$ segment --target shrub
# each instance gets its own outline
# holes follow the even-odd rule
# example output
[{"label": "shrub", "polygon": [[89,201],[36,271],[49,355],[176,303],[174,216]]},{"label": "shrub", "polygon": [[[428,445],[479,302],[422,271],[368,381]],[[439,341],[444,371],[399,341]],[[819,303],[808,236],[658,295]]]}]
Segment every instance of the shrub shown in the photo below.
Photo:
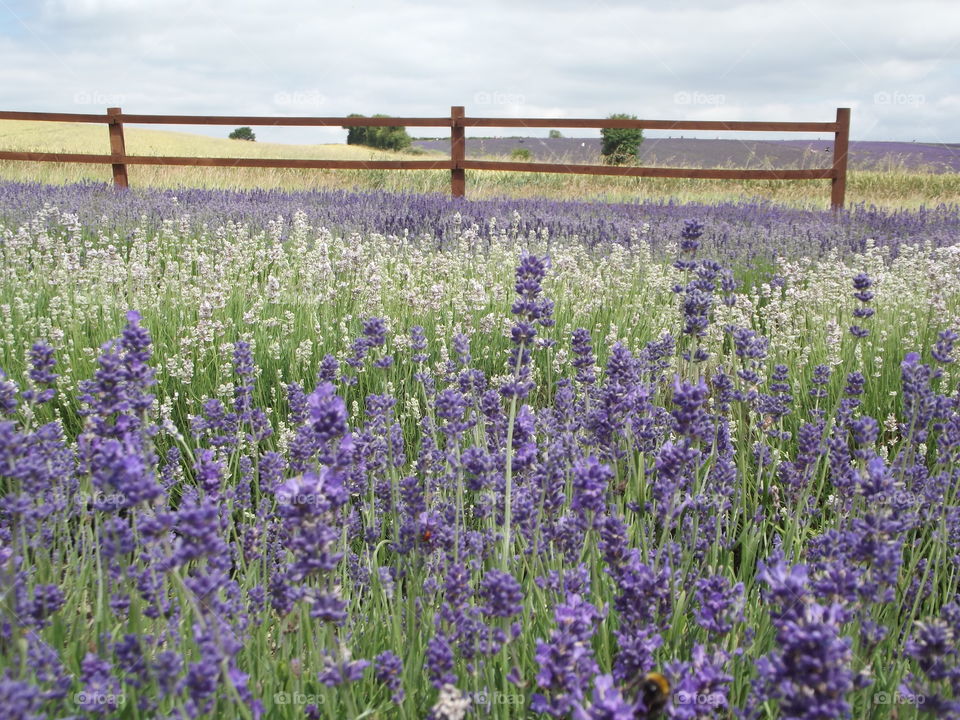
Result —
[{"label": "shrub", "polygon": [[[390,150],[401,150],[410,146],[412,140],[403,126],[366,127],[344,126],[348,130],[347,145],[362,145],[379,149]],[[390,117],[383,114],[376,114],[371,117]],[[366,117],[355,113],[347,117]]]},{"label": "shrub", "polygon": [[517,148],[512,150],[509,157],[513,160],[527,161],[532,159],[532,154],[528,149],[522,148]]},{"label": "shrub", "polygon": [[[643,139],[642,129],[604,128],[601,132],[602,142],[601,153],[606,163],[616,165],[624,164],[635,159]],[[609,119],[637,119],[635,115],[620,113],[610,114]]]},{"label": "shrub", "polygon": [[229,139],[243,140],[252,142],[256,140],[255,134],[250,127],[246,126],[237,128],[228,135]]}]

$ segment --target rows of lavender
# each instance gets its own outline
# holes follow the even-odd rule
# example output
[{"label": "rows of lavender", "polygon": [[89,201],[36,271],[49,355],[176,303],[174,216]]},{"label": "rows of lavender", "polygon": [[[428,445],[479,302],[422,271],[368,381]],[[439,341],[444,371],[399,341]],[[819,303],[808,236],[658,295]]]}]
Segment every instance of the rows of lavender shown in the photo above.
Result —
[{"label": "rows of lavender", "polygon": [[434,194],[373,192],[252,190],[234,191],[184,188],[173,190],[143,188],[121,193],[108,184],[84,183],[63,186],[0,182],[0,206],[7,224],[60,227],[68,218],[79,227],[78,233],[109,233],[117,245],[125,246],[144,233],[154,233],[171,224],[176,232],[197,232],[238,222],[253,231],[272,230],[285,239],[297,214],[312,226],[322,226],[337,234],[361,233],[402,237],[447,249],[468,231],[476,244],[573,239],[590,248],[629,244],[641,232],[657,258],[667,258],[687,218],[694,215],[708,227],[701,246],[714,259],[732,266],[772,263],[777,257],[822,257],[833,250],[842,256],[866,251],[868,241],[896,256],[900,246],[930,243],[934,248],[954,245],[960,232],[960,205],[943,205],[911,212],[857,205],[838,213],[787,208],[759,201],[690,205],[668,201],[611,204],[541,199],[469,200]]},{"label": "rows of lavender", "polygon": [[[406,232],[340,231],[315,223],[307,212],[214,224],[190,216],[88,219],[49,204],[24,219],[12,208],[0,228],[0,716],[15,718],[94,717],[392,718],[553,717],[599,720],[649,717],[655,708],[643,675],[659,671],[670,683],[661,714],[675,718],[960,718],[960,411],[956,343],[960,320],[960,245],[947,243],[950,209],[933,214],[942,233],[831,248],[828,241],[852,216],[823,215],[807,228],[820,243],[812,253],[784,243],[760,269],[718,262],[738,240],[734,208],[685,223],[669,208],[612,241],[546,232],[490,232],[457,218],[441,239],[416,226]],[[760,210],[745,208],[742,234],[752,238]]]},{"label": "rows of lavender", "polygon": [[[744,168],[771,167],[775,168],[828,167],[832,165],[833,140],[747,140],[735,138],[712,138],[654,137],[645,139],[639,149],[638,162],[643,165],[668,165],[678,167],[737,167]],[[880,170],[899,165],[909,170],[942,173],[960,172],[960,146],[953,144],[870,141],[850,141],[849,146],[848,166],[854,170]],[[466,157],[508,156],[515,150],[527,150],[534,161],[543,162],[603,163],[600,138],[578,137],[561,138],[519,137],[486,138],[466,137]],[[427,150],[449,153],[450,139],[414,140],[414,146]]]}]

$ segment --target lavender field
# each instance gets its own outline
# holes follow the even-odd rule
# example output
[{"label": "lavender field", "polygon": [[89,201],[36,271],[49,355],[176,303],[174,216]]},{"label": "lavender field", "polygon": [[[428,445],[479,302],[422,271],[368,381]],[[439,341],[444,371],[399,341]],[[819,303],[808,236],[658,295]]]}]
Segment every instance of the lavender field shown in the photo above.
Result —
[{"label": "lavender field", "polygon": [[0,718],[569,718],[583,720],[650,718],[960,718],[960,337],[960,207],[947,205],[911,212],[859,206],[838,213],[786,209],[760,202],[680,205],[662,201],[612,205],[540,200],[457,200],[433,194],[113,189],[100,184],[49,186],[5,183],[0,195]]},{"label": "lavender field", "polygon": [[[686,167],[801,168],[829,167],[832,163],[832,140],[779,140],[771,141],[718,138],[671,138],[654,137],[643,140],[638,156],[638,164]],[[854,170],[879,170],[899,168],[937,173],[960,173],[960,144],[865,141],[850,141],[849,167]],[[506,156],[518,149],[529,150],[532,160],[542,162],[602,163],[600,138],[550,138],[528,137],[468,138],[466,142],[467,157]],[[418,140],[413,145],[425,150],[449,152],[449,139],[436,140]]]}]

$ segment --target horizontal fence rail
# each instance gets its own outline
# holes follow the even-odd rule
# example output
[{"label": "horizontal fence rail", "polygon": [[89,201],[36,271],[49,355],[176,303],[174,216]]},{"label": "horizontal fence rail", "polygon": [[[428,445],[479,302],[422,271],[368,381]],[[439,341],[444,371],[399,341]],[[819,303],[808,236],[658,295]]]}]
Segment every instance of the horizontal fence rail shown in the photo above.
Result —
[{"label": "horizontal fence rail", "polygon": [[[630,177],[754,180],[831,180],[831,207],[838,209],[844,206],[849,140],[850,108],[837,108],[835,122],[700,121],[628,119],[524,118],[482,118],[466,117],[464,106],[452,106],[449,117],[415,118],[387,117],[308,117],[155,115],[123,113],[120,108],[108,108],[106,114],[0,111],[0,120],[95,123],[107,124],[109,133],[110,154],[0,151],[0,160],[70,163],[107,164],[112,165],[114,184],[120,187],[128,187],[127,165],[317,169],[448,170],[451,174],[451,194],[456,197],[465,196],[466,170],[600,175]],[[829,168],[783,170],[689,168],[468,160],[465,153],[465,130],[469,127],[585,128],[834,133],[833,163]],[[447,127],[451,129],[451,158],[442,160],[355,161],[347,160],[149,156],[131,155],[126,152],[123,130],[124,124],[203,125],[293,127]]]}]

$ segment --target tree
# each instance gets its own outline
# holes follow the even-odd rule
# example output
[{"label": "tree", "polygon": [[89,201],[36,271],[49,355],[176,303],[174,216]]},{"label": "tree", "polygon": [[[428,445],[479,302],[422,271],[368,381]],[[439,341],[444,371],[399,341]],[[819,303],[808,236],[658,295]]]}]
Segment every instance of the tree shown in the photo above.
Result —
[{"label": "tree", "polygon": [[[602,128],[601,133],[602,138],[601,153],[606,164],[619,165],[635,160],[643,139],[642,129],[636,128]],[[629,119],[636,120],[637,116],[621,113],[610,114],[609,119]]]},{"label": "tree", "polygon": [[[360,145],[387,150],[401,150],[410,147],[412,140],[403,126],[342,126],[348,130],[347,144]],[[354,113],[347,117],[365,117],[362,115]],[[389,117],[388,115],[378,114],[371,117]]]},{"label": "tree", "polygon": [[[364,145],[368,128],[364,126],[355,127],[345,126],[343,128],[348,130],[347,140],[347,144],[352,145]],[[362,114],[352,113],[346,117],[364,117]]]},{"label": "tree", "polygon": [[549,139],[561,138],[563,137],[562,133],[558,130],[554,129],[551,129],[548,134]]},{"label": "tree", "polygon": [[236,129],[229,134],[229,139],[233,139],[249,141],[255,141],[255,135],[251,128],[247,126],[243,126]]}]

